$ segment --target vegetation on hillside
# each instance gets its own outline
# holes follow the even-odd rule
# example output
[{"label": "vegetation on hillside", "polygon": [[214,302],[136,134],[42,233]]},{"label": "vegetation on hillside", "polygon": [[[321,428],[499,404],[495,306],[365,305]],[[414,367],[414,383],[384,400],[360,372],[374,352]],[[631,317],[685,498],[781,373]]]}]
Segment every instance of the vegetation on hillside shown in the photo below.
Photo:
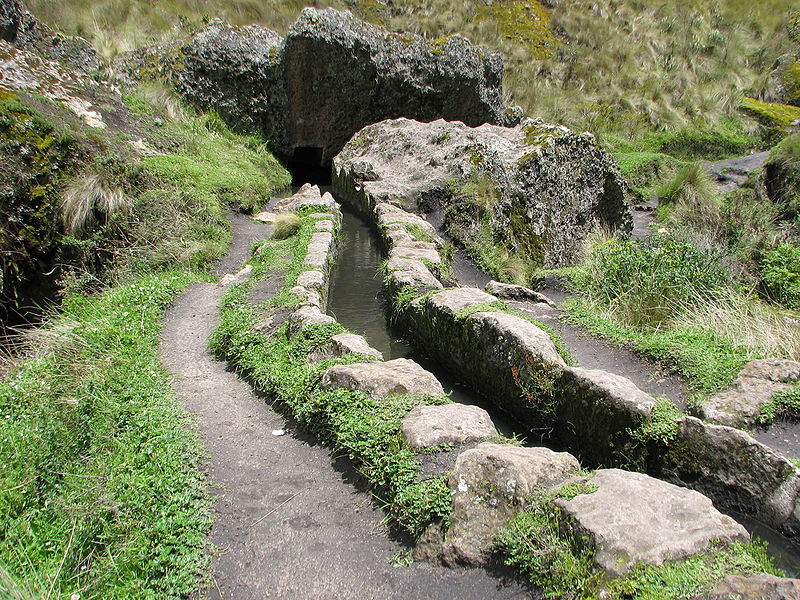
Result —
[{"label": "vegetation on hillside", "polygon": [[[22,335],[0,366],[0,514],[0,596],[12,598],[186,598],[206,581],[208,560],[209,498],[200,468],[202,449],[158,359],[156,348],[164,310],[188,282],[207,278],[209,265],[226,251],[231,234],[224,213],[232,203],[256,207],[274,191],[289,184],[289,175],[257,139],[231,134],[214,115],[196,115],[182,107],[172,120],[142,94],[125,99],[133,112],[120,103],[103,111],[118,125],[112,130],[86,132],[57,104],[21,95],[0,102],[0,131],[8,149],[30,143],[41,155],[40,168],[32,194],[43,201],[44,210],[34,216],[45,223],[30,233],[45,234],[62,262],[63,301],[59,311],[52,313],[45,324]],[[62,161],[52,174],[50,157],[61,156],[68,149],[73,162]],[[143,139],[136,110],[152,123]],[[145,157],[131,151],[131,141],[147,151]]]},{"label": "vegetation on hillside", "polygon": [[[358,15],[396,31],[414,31],[432,40],[458,33],[483,46],[501,51],[506,59],[509,100],[521,105],[528,114],[602,134],[605,142],[635,150],[699,155],[699,149],[735,154],[760,143],[752,137],[754,123],[742,117],[739,106],[745,96],[775,100],[773,80],[769,74],[775,59],[793,48],[787,26],[793,3],[789,0],[766,3],[661,0],[657,1],[617,0],[601,3],[584,0],[562,0],[552,9],[536,1],[511,0],[454,2],[450,0],[405,1],[386,3],[375,0],[318,0],[311,5],[354,10]],[[251,0],[173,0],[156,3],[122,0],[101,3],[91,0],[80,0],[64,6],[45,0],[29,0],[30,8],[47,22],[90,39],[108,60],[119,52],[162,39],[184,35],[215,17],[237,24],[256,22],[284,33],[306,2],[271,0],[256,3]]]}]

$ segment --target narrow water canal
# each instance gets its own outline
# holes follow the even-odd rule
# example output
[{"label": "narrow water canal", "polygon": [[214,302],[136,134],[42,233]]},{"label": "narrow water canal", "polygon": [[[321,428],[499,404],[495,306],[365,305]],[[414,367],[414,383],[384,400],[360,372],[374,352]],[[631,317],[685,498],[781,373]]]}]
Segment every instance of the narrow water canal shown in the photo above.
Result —
[{"label": "narrow water canal", "polygon": [[[338,259],[332,273],[327,312],[348,329],[365,337],[370,345],[382,352],[385,359],[411,358],[433,373],[456,402],[481,406],[489,412],[498,430],[506,436],[521,435],[525,430],[502,415],[469,387],[454,379],[450,373],[405,342],[397,332],[393,332],[388,322],[386,290],[379,271],[382,255],[377,236],[371,228],[345,206],[342,206],[343,217]],[[786,572],[787,576],[796,577],[800,572],[800,551],[786,538],[763,524],[733,512],[733,517],[747,528],[749,532],[767,542],[768,552],[774,559],[777,566]]]},{"label": "narrow water canal", "polygon": [[403,340],[389,325],[388,318],[386,290],[379,272],[379,267],[383,257],[376,235],[367,224],[346,207],[342,206],[343,217],[339,253],[332,275],[328,304],[328,313],[349,330],[364,336],[371,346],[382,352],[386,360],[401,358],[413,359],[436,376],[455,402],[480,406],[488,411],[499,431],[509,437],[523,432],[509,420],[482,400],[474,390],[456,380],[439,365],[430,360]]}]

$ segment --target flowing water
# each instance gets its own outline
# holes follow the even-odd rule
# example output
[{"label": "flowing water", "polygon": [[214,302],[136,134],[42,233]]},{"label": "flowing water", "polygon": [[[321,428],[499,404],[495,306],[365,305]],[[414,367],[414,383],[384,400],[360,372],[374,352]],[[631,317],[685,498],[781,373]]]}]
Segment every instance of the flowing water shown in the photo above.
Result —
[{"label": "flowing water", "polygon": [[480,406],[488,411],[499,431],[506,436],[512,436],[521,432],[510,421],[487,403],[472,389],[455,378],[438,364],[430,360],[403,340],[401,336],[392,330],[388,322],[387,293],[379,271],[382,256],[380,247],[374,231],[350,210],[343,206],[342,236],[337,261],[332,273],[328,305],[328,313],[349,330],[364,336],[370,345],[383,353],[385,359],[408,358],[413,359],[435,375],[455,402]]}]

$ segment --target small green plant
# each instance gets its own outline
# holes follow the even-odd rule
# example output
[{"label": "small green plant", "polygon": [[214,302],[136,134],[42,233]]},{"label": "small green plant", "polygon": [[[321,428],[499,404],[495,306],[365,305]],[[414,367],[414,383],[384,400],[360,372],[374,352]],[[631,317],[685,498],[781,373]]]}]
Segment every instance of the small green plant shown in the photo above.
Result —
[{"label": "small green plant", "polygon": [[300,217],[294,213],[283,213],[276,216],[273,225],[272,239],[279,240],[284,240],[298,233],[302,224]]},{"label": "small green plant", "polygon": [[800,310],[800,246],[785,243],[781,243],[773,250],[766,252],[760,267],[762,293],[772,301],[795,310]]},{"label": "small green plant", "polygon": [[755,420],[762,426],[768,426],[773,423],[776,419],[791,420],[800,420],[800,384],[796,384],[788,389],[774,394],[768,403],[762,405]]}]

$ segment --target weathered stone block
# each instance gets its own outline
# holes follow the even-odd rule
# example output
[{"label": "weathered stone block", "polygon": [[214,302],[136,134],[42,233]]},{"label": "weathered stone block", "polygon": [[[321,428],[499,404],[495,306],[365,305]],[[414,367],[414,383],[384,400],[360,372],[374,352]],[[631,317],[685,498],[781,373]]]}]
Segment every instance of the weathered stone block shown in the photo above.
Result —
[{"label": "weathered stone block", "polygon": [[401,426],[402,435],[407,444],[418,450],[445,443],[462,444],[484,439],[497,435],[497,431],[488,413],[480,407],[455,403],[446,405],[428,406],[419,406],[413,409],[403,420]]},{"label": "weathered stone block", "polygon": [[390,395],[415,394],[426,395],[443,395],[444,391],[437,379],[415,362],[409,359],[396,359],[391,361],[360,363],[333,366],[326,370],[322,378],[322,388],[340,388],[361,391],[373,397],[378,398]]},{"label": "weathered stone block", "polygon": [[595,562],[613,577],[625,574],[638,562],[660,565],[669,560],[680,560],[707,550],[714,541],[729,544],[737,541],[746,542],[751,538],[743,526],[715,509],[710,499],[699,493],[658,480],[643,474],[613,469],[599,470],[589,481],[598,488],[592,493],[579,495],[570,500],[560,499],[555,501],[568,518],[569,526],[577,536],[587,538],[595,549]]}]

